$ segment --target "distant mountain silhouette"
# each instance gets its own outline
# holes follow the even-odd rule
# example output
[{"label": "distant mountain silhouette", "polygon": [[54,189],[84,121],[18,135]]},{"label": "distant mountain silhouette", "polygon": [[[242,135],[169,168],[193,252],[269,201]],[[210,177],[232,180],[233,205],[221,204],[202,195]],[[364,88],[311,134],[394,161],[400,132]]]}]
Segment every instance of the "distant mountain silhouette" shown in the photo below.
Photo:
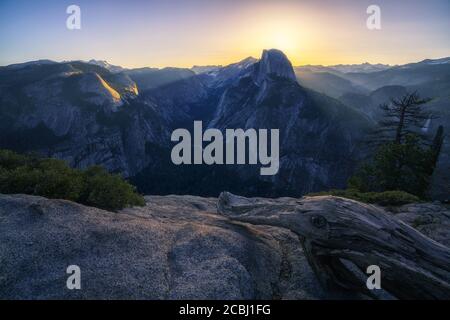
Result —
[{"label": "distant mountain silhouette", "polygon": [[[429,107],[442,118],[431,123],[432,129],[440,123],[449,124],[450,118],[447,105],[450,100],[450,59],[428,60],[403,66],[359,65],[326,67],[320,66],[293,67],[285,55],[279,50],[272,49],[263,51],[261,59],[249,58],[227,66],[197,66],[191,69],[177,68],[153,68],[125,69],[102,61],[92,60],[88,62],[76,61],[58,63],[48,60],[43,60],[0,67],[0,147],[24,152],[33,151],[67,160],[72,166],[81,167],[99,164],[114,172],[119,172],[132,179],[144,193],[182,193],[214,195],[225,189],[248,195],[274,196],[279,195],[299,195],[313,191],[345,187],[346,181],[363,155],[359,146],[365,135],[376,124],[378,104],[407,90],[419,90],[423,95],[435,98]],[[180,127],[191,129],[194,120],[202,120],[205,128],[280,128],[280,172],[274,177],[260,177],[258,165],[245,167],[233,166],[174,166],[170,160],[170,133]],[[450,161],[447,143],[440,164],[444,168]]]}]

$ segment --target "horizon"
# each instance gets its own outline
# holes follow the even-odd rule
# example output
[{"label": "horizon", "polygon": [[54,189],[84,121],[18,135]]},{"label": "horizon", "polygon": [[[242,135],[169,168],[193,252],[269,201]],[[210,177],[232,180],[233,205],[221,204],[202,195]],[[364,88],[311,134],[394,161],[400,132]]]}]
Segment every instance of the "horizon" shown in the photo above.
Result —
[{"label": "horizon", "polygon": [[[103,59],[98,59],[94,58],[86,60],[82,60],[78,59],[74,60],[64,60],[60,61],[49,59],[42,59],[23,61],[6,65],[0,65],[0,67],[7,67],[13,65],[17,65],[34,62],[43,61],[49,61],[57,63],[62,63],[79,62],[88,63],[92,60],[99,62],[105,62],[113,66],[120,67],[126,69],[139,69],[146,68],[159,69],[170,68],[191,69],[195,67],[225,67],[229,65],[234,64],[249,58],[260,60],[260,57],[248,56],[249,57],[242,58],[228,64],[206,65],[207,64],[199,65],[194,65],[186,67],[178,67],[170,65],[164,66],[158,66],[158,67],[150,65],[139,66],[133,67],[129,67],[112,63],[110,61]],[[428,60],[438,60],[443,59],[450,58],[450,54],[449,56],[434,57],[430,58],[425,58],[420,60],[414,61],[410,61],[403,64],[385,64],[377,62],[372,62],[366,61],[359,63],[333,64],[328,65],[318,64],[310,64],[296,65],[292,64],[293,68],[300,67],[312,67],[316,66],[329,67],[340,66],[361,65],[365,64],[374,65],[385,65],[389,67],[394,67],[408,64],[419,63]],[[270,49],[262,49],[265,50],[272,50],[277,48],[272,48]],[[291,60],[288,55],[287,57],[290,62]]]},{"label": "horizon", "polygon": [[398,65],[424,60],[450,56],[450,40],[447,35],[450,23],[446,15],[450,8],[450,3],[445,0],[434,0],[424,3],[418,0],[392,2],[381,0],[376,3],[381,8],[381,30],[369,30],[366,25],[368,15],[366,11],[371,2],[367,0],[313,1],[265,1],[247,0],[242,2],[193,0],[149,1],[131,0],[125,3],[121,1],[75,1],[81,10],[81,30],[70,30],[66,28],[67,7],[74,2],[48,0],[32,3],[22,0],[5,0],[0,3],[0,41],[8,44],[0,53],[0,62],[2,66],[36,60],[71,61],[105,60],[112,64],[128,68],[147,67],[175,67],[190,68],[195,65],[228,65],[249,56],[258,57],[264,48],[278,48],[286,54],[294,66],[317,65],[361,64],[365,62]]}]

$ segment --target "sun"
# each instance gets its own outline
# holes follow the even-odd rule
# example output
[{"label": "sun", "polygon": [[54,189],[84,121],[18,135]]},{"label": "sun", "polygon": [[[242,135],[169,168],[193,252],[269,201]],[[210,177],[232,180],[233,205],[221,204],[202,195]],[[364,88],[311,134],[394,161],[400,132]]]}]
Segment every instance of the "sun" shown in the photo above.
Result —
[{"label": "sun", "polygon": [[253,38],[254,45],[260,49],[278,49],[284,52],[288,57],[298,55],[302,41],[300,29],[296,24],[289,20],[283,21],[277,20],[267,20],[261,21],[256,29],[258,30],[256,37]]},{"label": "sun", "polygon": [[292,36],[292,35],[288,34],[285,32],[277,32],[279,33],[274,33],[271,37],[270,42],[273,43],[273,47],[280,50],[284,51],[286,53],[293,51],[295,48],[295,40]]}]

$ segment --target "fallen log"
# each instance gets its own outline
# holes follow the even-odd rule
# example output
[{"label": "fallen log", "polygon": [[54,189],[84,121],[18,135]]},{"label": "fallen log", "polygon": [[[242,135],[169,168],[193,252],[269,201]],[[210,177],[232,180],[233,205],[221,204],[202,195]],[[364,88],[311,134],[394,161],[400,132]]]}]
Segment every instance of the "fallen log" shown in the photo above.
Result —
[{"label": "fallen log", "polygon": [[358,291],[372,297],[376,297],[367,287],[365,281],[344,261],[349,261],[365,274],[368,266],[377,265],[381,270],[381,285],[383,289],[399,299],[450,299],[450,249],[443,245],[427,237],[376,206],[364,204],[351,200],[332,196],[306,197],[299,199],[287,198],[273,199],[240,197],[224,191],[218,199],[218,212],[234,220],[254,224],[261,224],[287,228],[299,236],[305,253],[311,266],[321,283],[328,288],[338,287],[344,289]]}]

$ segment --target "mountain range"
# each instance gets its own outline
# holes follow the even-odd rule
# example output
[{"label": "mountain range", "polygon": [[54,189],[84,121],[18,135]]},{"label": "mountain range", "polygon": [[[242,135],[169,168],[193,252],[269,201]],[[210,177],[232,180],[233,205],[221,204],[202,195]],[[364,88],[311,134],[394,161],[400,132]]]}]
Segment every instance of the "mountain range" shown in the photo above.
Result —
[{"label": "mountain range", "polygon": [[[359,162],[367,156],[363,147],[366,136],[375,127],[380,115],[376,106],[407,91],[418,90],[421,95],[433,98],[428,106],[437,119],[430,120],[428,127],[430,134],[441,123],[450,131],[450,58],[430,60],[398,66],[376,64],[293,67],[287,57],[279,50],[272,49],[263,51],[260,60],[250,57],[228,66],[196,66],[192,68],[150,68],[128,69],[99,60],[58,62],[42,60],[0,67],[0,148],[7,148],[22,152],[34,152],[67,160],[72,166],[80,168],[96,164],[104,166],[110,171],[121,173],[137,185],[141,192],[156,194],[177,193],[181,194],[216,195],[225,189],[246,195],[274,196],[285,195],[300,195],[310,192],[343,187]],[[229,128],[280,129],[280,171],[276,176],[262,177],[258,175],[259,166],[174,166],[170,160],[171,132],[178,127],[192,129],[194,120],[202,120],[205,127],[223,130]],[[448,195],[448,175],[450,163],[450,145],[447,138],[435,178],[434,193],[437,197]]]}]

